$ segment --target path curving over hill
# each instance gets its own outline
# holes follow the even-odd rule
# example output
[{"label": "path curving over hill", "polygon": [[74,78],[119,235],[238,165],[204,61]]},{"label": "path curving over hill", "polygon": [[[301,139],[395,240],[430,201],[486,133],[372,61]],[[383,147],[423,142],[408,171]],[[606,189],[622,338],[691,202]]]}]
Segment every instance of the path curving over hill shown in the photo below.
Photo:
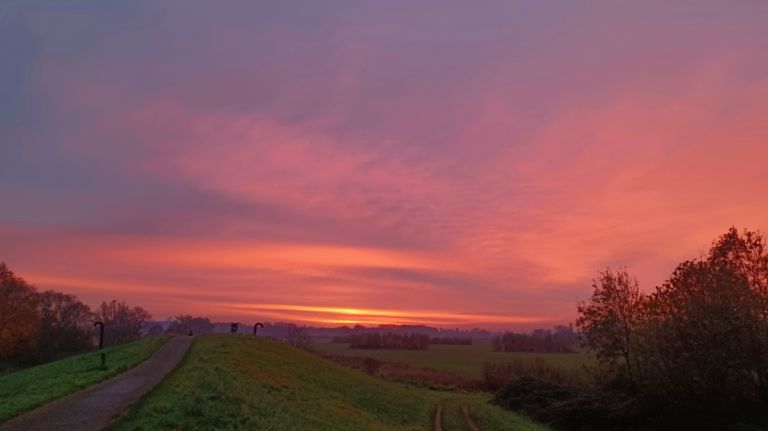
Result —
[{"label": "path curving over hill", "polygon": [[28,430],[33,431],[88,431],[102,430],[116,421],[125,410],[164,379],[184,357],[194,337],[179,336],[170,340],[147,360],[134,368],[101,383],[52,402],[0,425],[0,431]]}]

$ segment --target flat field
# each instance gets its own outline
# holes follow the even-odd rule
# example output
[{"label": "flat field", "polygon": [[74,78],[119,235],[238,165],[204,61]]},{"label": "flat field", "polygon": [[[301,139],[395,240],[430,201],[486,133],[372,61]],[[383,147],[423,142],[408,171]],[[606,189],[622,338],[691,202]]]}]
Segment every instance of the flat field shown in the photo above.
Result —
[{"label": "flat field", "polygon": [[583,367],[594,363],[594,357],[588,353],[529,353],[507,352],[493,352],[490,342],[482,342],[471,345],[431,345],[429,349],[420,351],[363,349],[350,349],[348,343],[334,343],[329,340],[315,340],[312,347],[319,353],[375,358],[382,361],[397,362],[454,373],[469,378],[478,379],[482,377],[482,367],[485,362],[499,362],[517,359],[533,362],[538,356],[551,366],[566,371],[577,370]]},{"label": "flat field", "polygon": [[146,359],[167,341],[170,337],[154,337],[103,349],[107,356],[107,369],[100,368],[100,351],[94,351],[69,357],[49,363],[0,376],[0,423],[48,402],[104,380],[137,365]]},{"label": "flat field", "polygon": [[164,381],[134,407],[127,417],[116,429],[123,430],[208,430],[212,429],[251,430],[315,430],[354,431],[377,430],[381,431],[430,430],[436,406],[443,406],[445,430],[465,430],[459,411],[462,406],[468,406],[481,429],[490,430],[544,431],[549,429],[513,412],[488,404],[488,395],[431,391],[376,378],[266,338],[236,335],[204,335],[197,338],[181,365]]}]

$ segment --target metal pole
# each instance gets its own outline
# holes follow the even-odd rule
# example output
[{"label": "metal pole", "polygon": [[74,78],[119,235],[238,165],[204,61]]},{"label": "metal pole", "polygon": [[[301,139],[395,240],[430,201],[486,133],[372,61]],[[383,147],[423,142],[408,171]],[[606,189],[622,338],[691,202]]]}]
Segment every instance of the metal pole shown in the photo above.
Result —
[{"label": "metal pole", "polygon": [[253,333],[256,337],[258,335],[257,333],[258,327],[262,327],[263,329],[263,324],[261,322],[257,322],[254,326],[253,329]]},{"label": "metal pole", "polygon": [[99,321],[98,321],[93,324],[94,328],[95,326],[99,326],[100,330],[99,347],[99,349],[103,349],[104,337],[104,326],[103,322]]},{"label": "metal pole", "polygon": [[[97,326],[98,325],[100,330],[99,343],[99,350],[102,350],[104,345],[104,326],[103,322],[99,321],[96,321],[93,326]],[[101,368],[106,368],[106,354],[102,351],[100,355],[101,359]]]}]

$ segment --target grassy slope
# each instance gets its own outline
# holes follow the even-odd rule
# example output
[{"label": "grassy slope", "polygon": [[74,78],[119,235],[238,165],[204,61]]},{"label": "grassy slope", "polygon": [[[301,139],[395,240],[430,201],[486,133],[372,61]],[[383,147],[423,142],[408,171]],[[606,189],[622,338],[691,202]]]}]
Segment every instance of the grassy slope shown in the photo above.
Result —
[{"label": "grassy slope", "polygon": [[104,380],[136,365],[146,359],[166,341],[169,337],[157,337],[111,347],[104,349],[107,355],[107,369],[100,369],[100,352],[96,351],[78,355],[9,374],[0,376],[0,423],[24,412],[78,390]]},{"label": "grassy slope", "polygon": [[312,345],[318,352],[352,356],[369,357],[384,361],[398,362],[450,372],[470,378],[482,378],[482,367],[485,362],[491,362],[509,360],[515,358],[532,361],[536,358],[541,357],[551,366],[567,370],[577,369],[586,364],[591,364],[593,360],[592,356],[586,353],[567,354],[551,353],[508,353],[492,352],[490,343],[483,343],[467,346],[433,345],[428,350],[422,351],[388,350],[358,349],[349,349],[349,343],[333,343],[329,341],[317,341]]},{"label": "grassy slope", "polygon": [[424,390],[381,380],[267,339],[243,336],[212,335],[198,337],[181,366],[136,406],[118,428],[122,430],[153,430],[157,429],[200,430],[217,429],[282,430],[430,430],[431,416],[438,403],[450,412],[446,416],[446,431],[464,430],[458,411],[460,405],[468,405],[486,430],[547,430],[515,414],[487,404],[485,395],[468,395]]}]

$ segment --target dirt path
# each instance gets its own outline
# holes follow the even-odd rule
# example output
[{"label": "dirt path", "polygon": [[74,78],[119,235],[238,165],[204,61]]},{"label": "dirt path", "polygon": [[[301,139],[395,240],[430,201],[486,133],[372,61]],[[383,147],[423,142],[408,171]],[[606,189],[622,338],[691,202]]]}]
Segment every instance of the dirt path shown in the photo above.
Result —
[{"label": "dirt path", "polygon": [[103,382],[47,404],[0,425],[0,431],[22,430],[37,431],[79,431],[102,430],[118,419],[121,413],[161,381],[183,358],[194,337],[178,336],[170,340],[148,359],[136,367]]}]

